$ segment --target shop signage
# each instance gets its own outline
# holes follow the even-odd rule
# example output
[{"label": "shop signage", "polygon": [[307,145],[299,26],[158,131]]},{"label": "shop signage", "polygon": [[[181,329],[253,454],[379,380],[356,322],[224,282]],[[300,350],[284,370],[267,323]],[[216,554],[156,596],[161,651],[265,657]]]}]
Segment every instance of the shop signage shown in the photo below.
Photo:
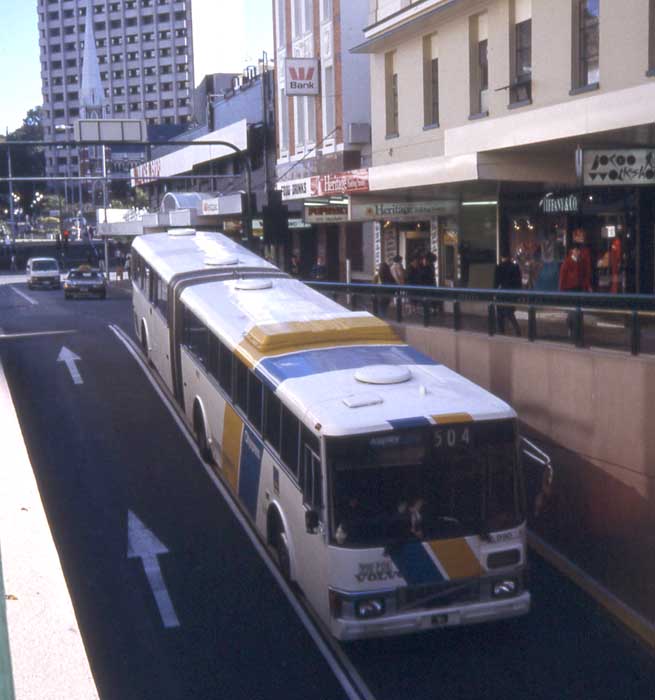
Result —
[{"label": "shop signage", "polygon": [[207,216],[222,216],[238,214],[242,214],[242,199],[241,194],[233,194],[220,197],[204,199],[201,204],[201,214]]},{"label": "shop signage", "polygon": [[278,182],[277,187],[281,192],[283,201],[315,197],[369,192],[369,181],[368,168],[332,173],[293,180]]},{"label": "shop signage", "polygon": [[346,205],[330,204],[319,206],[305,206],[305,221],[309,224],[332,223],[344,222],[348,221],[348,208]]},{"label": "shop signage", "polygon": [[316,58],[287,58],[285,62],[285,92],[287,96],[315,96],[319,94],[319,60]]},{"label": "shop signage", "polygon": [[374,260],[375,270],[377,271],[382,259],[382,226],[380,222],[374,222],[373,227],[374,251]]},{"label": "shop signage", "polygon": [[619,186],[650,185],[655,184],[655,149],[644,149],[585,150],[583,160],[584,186]]},{"label": "shop signage", "polygon": [[457,213],[459,206],[458,201],[445,200],[441,201],[421,202],[381,202],[361,203],[351,202],[350,209],[350,221],[365,221],[386,219],[392,221],[426,219],[438,216],[452,215]]},{"label": "shop signage", "polygon": [[321,196],[340,194],[360,193],[369,191],[369,177],[368,168],[335,173],[318,176],[312,179],[315,190],[314,195]]},{"label": "shop signage", "polygon": [[549,193],[543,197],[539,204],[543,213],[548,214],[575,213],[579,211],[580,201],[578,194],[572,194],[559,196]]}]

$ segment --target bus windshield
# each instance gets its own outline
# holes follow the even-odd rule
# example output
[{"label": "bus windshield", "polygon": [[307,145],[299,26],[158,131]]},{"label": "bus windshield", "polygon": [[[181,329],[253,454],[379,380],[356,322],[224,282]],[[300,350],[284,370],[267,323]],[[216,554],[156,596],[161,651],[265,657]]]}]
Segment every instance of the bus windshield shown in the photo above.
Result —
[{"label": "bus windshield", "polygon": [[371,435],[328,439],[327,452],[330,474],[331,518],[331,538],[333,543],[344,547],[387,546],[413,539],[430,540],[486,533],[518,526],[523,520],[522,482],[519,475],[516,427],[515,420],[505,420],[441,426]]}]

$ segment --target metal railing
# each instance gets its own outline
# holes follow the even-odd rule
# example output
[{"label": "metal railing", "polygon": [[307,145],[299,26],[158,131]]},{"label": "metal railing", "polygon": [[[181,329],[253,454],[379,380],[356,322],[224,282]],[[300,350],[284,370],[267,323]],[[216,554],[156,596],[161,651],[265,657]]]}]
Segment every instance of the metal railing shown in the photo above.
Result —
[{"label": "metal railing", "polygon": [[580,348],[597,347],[628,351],[635,355],[642,353],[655,354],[655,295],[626,295],[583,293],[546,292],[527,290],[499,290],[386,285],[307,281],[309,285],[353,310],[367,310],[379,317],[400,323],[417,323],[426,326],[448,327],[455,331],[467,330],[487,333],[491,336],[510,330],[518,331],[531,342],[538,340],[565,342]]}]

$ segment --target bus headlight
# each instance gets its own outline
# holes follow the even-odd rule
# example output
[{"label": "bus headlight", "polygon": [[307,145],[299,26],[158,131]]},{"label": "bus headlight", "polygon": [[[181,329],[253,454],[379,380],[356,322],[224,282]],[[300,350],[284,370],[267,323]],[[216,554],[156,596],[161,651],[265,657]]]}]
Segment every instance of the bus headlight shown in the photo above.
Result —
[{"label": "bus headlight", "polygon": [[510,597],[516,595],[518,589],[518,585],[516,579],[504,579],[498,581],[493,584],[492,591],[493,596],[497,598]]},{"label": "bus headlight", "polygon": [[359,601],[357,602],[355,607],[357,618],[369,618],[378,617],[384,614],[385,610],[385,602],[383,598],[375,598]]}]

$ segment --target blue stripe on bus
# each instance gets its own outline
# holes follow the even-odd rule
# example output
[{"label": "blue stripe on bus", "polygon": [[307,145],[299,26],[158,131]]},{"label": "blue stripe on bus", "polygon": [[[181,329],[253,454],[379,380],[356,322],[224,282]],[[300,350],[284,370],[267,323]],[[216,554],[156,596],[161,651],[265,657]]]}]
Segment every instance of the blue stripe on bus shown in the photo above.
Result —
[{"label": "blue stripe on bus", "polygon": [[368,345],[370,346],[347,346],[303,351],[286,355],[264,358],[257,366],[255,370],[259,377],[275,388],[286,380],[334,371],[359,368],[371,365],[438,365],[433,359],[409,346]]},{"label": "blue stripe on bus", "polygon": [[256,513],[263,447],[262,440],[244,424],[240,457],[240,464],[238,488],[238,496],[252,517],[256,519]]},{"label": "blue stripe on bus", "polygon": [[426,416],[419,416],[415,417],[391,420],[386,421],[395,429],[402,429],[432,425],[431,421]]},{"label": "blue stripe on bus", "polygon": [[422,543],[417,541],[407,543],[398,548],[392,547],[390,555],[394,564],[400,573],[409,585],[419,585],[444,581],[445,579],[441,573],[433,560],[425,549]]}]

